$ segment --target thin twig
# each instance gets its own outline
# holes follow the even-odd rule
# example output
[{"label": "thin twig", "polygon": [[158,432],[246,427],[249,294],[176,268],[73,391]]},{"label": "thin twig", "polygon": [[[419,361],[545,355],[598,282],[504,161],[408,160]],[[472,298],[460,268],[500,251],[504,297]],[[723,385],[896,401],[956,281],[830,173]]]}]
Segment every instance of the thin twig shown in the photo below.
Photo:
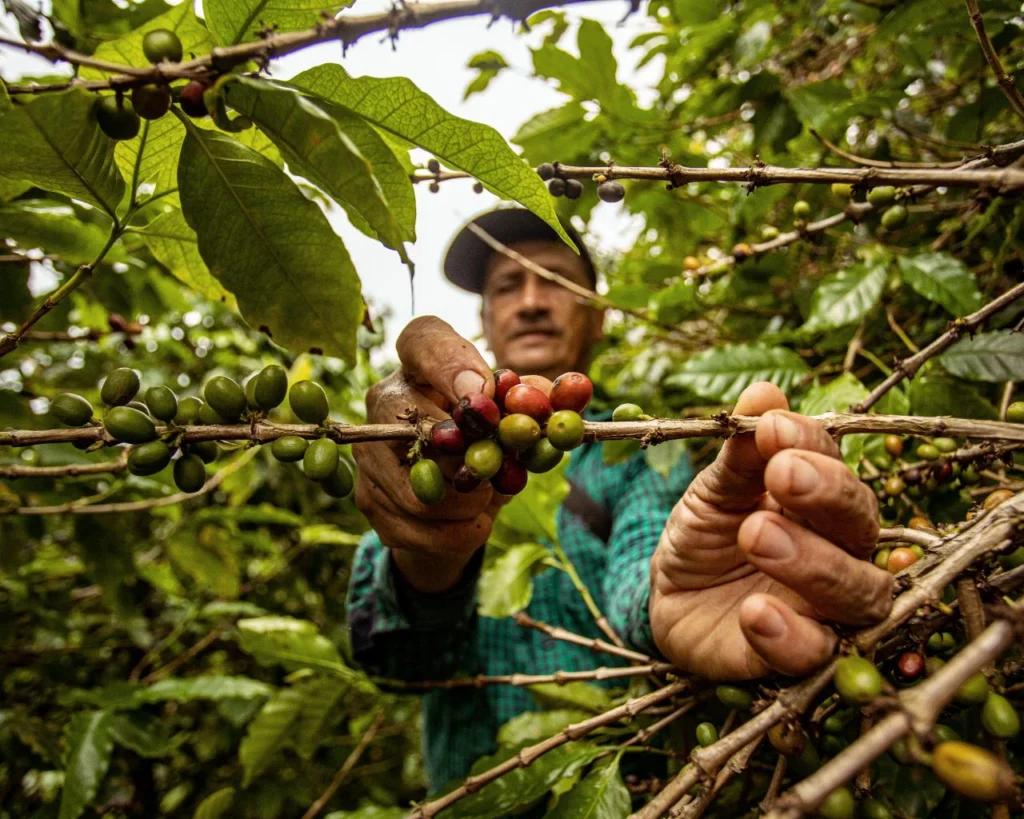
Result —
[{"label": "thin twig", "polygon": [[76,464],[69,464],[50,466],[38,466],[18,465],[0,466],[0,477],[9,479],[55,477],[77,477],[86,475],[107,474],[119,474],[127,468],[127,450],[118,459],[98,463]]},{"label": "thin twig", "polygon": [[505,675],[478,675],[470,677],[442,680],[410,681],[380,678],[373,678],[373,682],[379,686],[403,690],[449,690],[461,688],[482,688],[489,685],[507,685],[515,687],[522,687],[540,684],[550,684],[563,685],[581,681],[588,682],[667,673],[673,671],[679,672],[669,663],[660,662],[641,666],[615,667],[604,667],[583,671],[560,671],[549,674],[531,674],[517,673]]},{"label": "thin twig", "polygon": [[895,542],[909,542],[927,548],[941,540],[941,536],[929,532],[900,526],[896,526],[879,530],[878,543]]},{"label": "thin twig", "polygon": [[172,674],[182,665],[192,659],[211,645],[224,633],[227,627],[219,626],[209,632],[186,650],[162,667],[154,671],[141,680],[143,685],[148,685],[158,681]]},{"label": "thin twig", "polygon": [[618,646],[600,639],[585,637],[560,627],[554,627],[545,623],[535,620],[521,611],[513,616],[514,622],[519,626],[540,631],[552,639],[568,642],[588,648],[596,652],[600,652],[620,657],[636,664],[649,664],[654,662],[653,658],[638,652]]},{"label": "thin twig", "polygon": [[1012,108],[1019,116],[1024,117],[1024,99],[1013,78],[1007,74],[997,53],[985,29],[983,18],[976,0],[965,0],[971,23],[977,35],[983,53],[996,78],[998,84],[1007,98]]},{"label": "thin twig", "polygon": [[363,735],[360,741],[346,759],[335,775],[331,782],[322,794],[303,815],[302,819],[314,819],[321,811],[341,785],[374,738],[382,725],[385,718],[385,712],[380,711],[371,725]]}]

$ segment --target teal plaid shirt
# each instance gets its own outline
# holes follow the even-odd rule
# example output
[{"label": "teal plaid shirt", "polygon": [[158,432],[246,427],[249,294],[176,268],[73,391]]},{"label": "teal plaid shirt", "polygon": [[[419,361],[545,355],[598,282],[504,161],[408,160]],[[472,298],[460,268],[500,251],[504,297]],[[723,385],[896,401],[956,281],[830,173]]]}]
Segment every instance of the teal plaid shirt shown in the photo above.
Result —
[{"label": "teal plaid shirt", "polygon": [[[375,533],[366,534],[356,554],[348,596],[349,625],[354,657],[371,674],[402,680],[434,680],[466,675],[541,674],[592,669],[600,665],[625,665],[612,655],[598,657],[588,648],[550,639],[538,631],[518,626],[509,618],[493,619],[476,615],[474,597],[484,550],[479,551],[457,587],[441,595],[423,595],[408,587],[394,569],[389,550],[383,547]],[[671,510],[693,478],[693,469],[684,456],[666,480],[649,467],[642,452],[616,465],[604,463],[601,443],[590,443],[573,451],[565,475],[611,515],[611,531],[606,542],[591,532],[580,517],[562,506],[555,517],[560,543],[613,628],[631,648],[656,655],[649,622],[649,563]],[[430,691],[423,698],[425,764],[433,791],[452,779],[466,776],[475,759],[495,751],[498,728],[512,717],[538,708],[527,689],[493,684],[485,687]],[[567,574],[551,568],[534,578],[534,590],[527,612],[533,618],[590,637],[602,636]],[[622,681],[608,680],[606,687],[622,686]]]}]

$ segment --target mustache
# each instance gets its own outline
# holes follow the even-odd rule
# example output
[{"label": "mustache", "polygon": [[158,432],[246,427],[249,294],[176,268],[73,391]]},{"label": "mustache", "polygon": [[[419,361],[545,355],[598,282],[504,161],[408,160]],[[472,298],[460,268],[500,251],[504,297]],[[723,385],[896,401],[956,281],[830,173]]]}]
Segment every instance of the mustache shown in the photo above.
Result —
[{"label": "mustache", "polygon": [[511,340],[521,336],[533,333],[544,333],[554,335],[559,335],[560,333],[557,327],[553,324],[548,322],[542,323],[532,323],[527,325],[521,324],[511,329],[508,336]]}]

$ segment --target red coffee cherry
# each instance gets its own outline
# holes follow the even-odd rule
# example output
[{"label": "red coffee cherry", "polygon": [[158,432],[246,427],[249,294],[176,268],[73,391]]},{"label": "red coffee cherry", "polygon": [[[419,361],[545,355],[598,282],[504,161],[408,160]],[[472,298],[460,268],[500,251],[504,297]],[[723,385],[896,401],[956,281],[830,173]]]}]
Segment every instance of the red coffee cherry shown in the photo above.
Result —
[{"label": "red coffee cherry", "polygon": [[452,483],[456,491],[463,494],[472,492],[481,485],[482,481],[476,478],[471,474],[466,466],[462,464],[453,476]]},{"label": "red coffee cherry", "polygon": [[904,547],[899,547],[891,551],[887,564],[887,568],[890,573],[895,574],[907,568],[917,561],[918,557],[911,549]]},{"label": "red coffee cherry", "polygon": [[477,440],[493,435],[498,426],[501,414],[497,405],[492,399],[481,393],[472,393],[462,398],[452,412],[452,417],[465,437],[471,440]]},{"label": "red coffee cherry", "polygon": [[456,455],[463,454],[467,445],[462,432],[454,420],[446,419],[435,424],[431,430],[431,446],[440,453]]},{"label": "red coffee cherry", "polygon": [[504,400],[509,390],[513,387],[521,383],[519,376],[513,371],[507,368],[503,368],[494,371],[495,391],[494,400],[500,409],[504,410]]},{"label": "red coffee cherry", "polygon": [[554,380],[549,400],[553,411],[568,410],[580,413],[584,410],[591,400],[593,393],[593,384],[586,375],[576,372],[569,372],[561,375]]},{"label": "red coffee cherry", "polygon": [[208,87],[207,85],[197,80],[192,80],[180,91],[179,103],[183,111],[191,118],[201,118],[207,115],[208,111],[203,96]]},{"label": "red coffee cherry", "polygon": [[922,676],[925,670],[925,662],[923,656],[917,652],[907,651],[900,655],[897,662],[897,668],[899,673],[902,678],[908,681],[914,680]]},{"label": "red coffee cherry", "polygon": [[504,495],[515,495],[525,489],[528,479],[528,473],[526,467],[516,459],[506,456],[499,471],[490,479],[492,487],[498,492]]},{"label": "red coffee cherry", "polygon": [[551,415],[552,408],[549,398],[542,390],[527,384],[520,384],[511,388],[506,394],[504,403],[506,412],[511,413],[520,413],[528,415],[538,421],[544,421]]}]

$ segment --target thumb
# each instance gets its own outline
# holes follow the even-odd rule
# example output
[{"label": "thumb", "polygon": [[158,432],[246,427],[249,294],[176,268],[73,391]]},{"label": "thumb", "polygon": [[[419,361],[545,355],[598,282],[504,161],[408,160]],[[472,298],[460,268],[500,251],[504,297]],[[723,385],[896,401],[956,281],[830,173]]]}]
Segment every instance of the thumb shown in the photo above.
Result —
[{"label": "thumb", "polygon": [[[765,492],[763,476],[767,461],[760,453],[753,434],[741,434],[726,441],[714,463],[700,474],[700,478],[709,499],[720,508],[734,510],[746,509],[757,503]],[[770,382],[758,382],[747,387],[741,394],[733,410],[734,414],[758,416],[772,410],[788,410],[788,402],[783,392]]]},{"label": "thumb", "polygon": [[494,389],[492,370],[471,342],[462,337],[449,325],[437,317],[426,316],[415,319],[406,326],[396,342],[397,352],[404,372],[423,384],[428,384],[453,404],[468,393],[481,392],[493,396]]}]

